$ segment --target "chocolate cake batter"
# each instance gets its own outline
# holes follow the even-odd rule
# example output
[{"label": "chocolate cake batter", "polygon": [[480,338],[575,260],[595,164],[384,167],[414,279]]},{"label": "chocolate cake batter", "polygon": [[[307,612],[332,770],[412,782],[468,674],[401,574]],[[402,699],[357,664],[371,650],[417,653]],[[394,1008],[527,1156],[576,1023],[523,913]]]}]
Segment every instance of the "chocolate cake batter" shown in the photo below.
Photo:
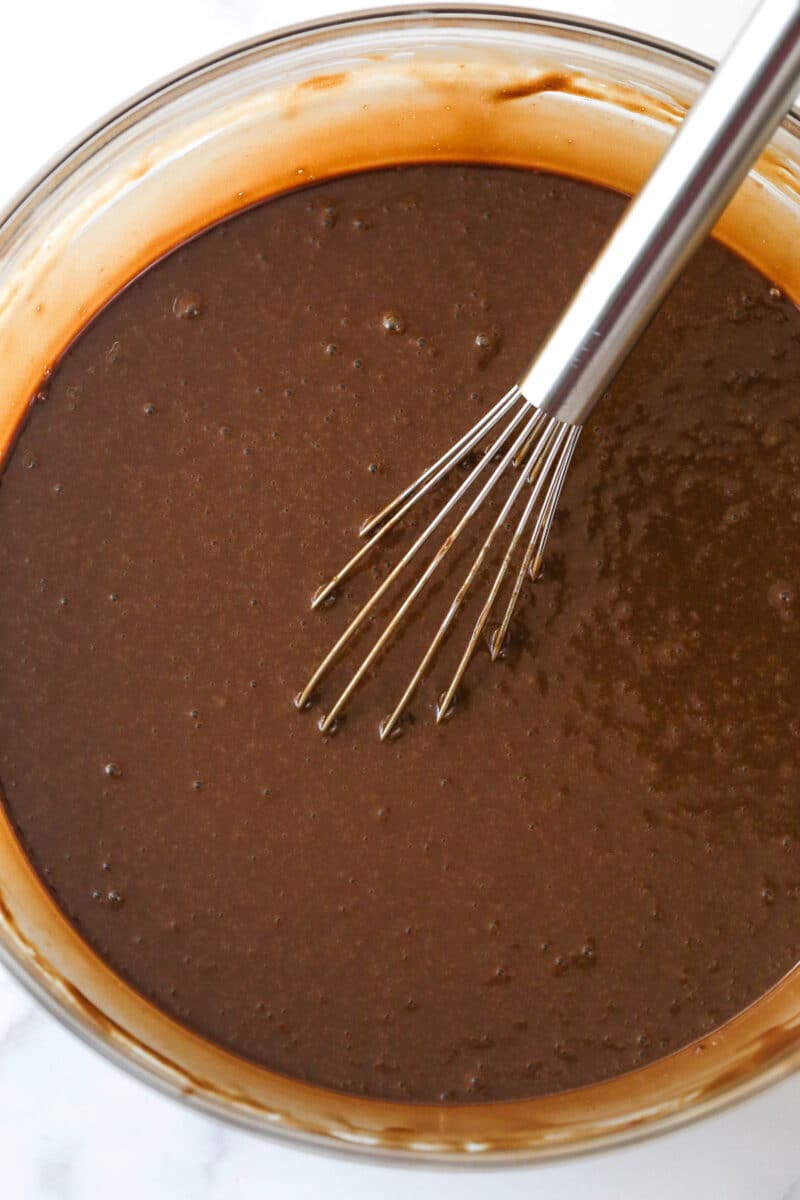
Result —
[{"label": "chocolate cake batter", "polygon": [[376,725],[399,695],[456,582],[450,573],[352,704],[337,737],[321,738],[312,714],[296,714],[291,698],[398,550],[389,545],[327,612],[309,613],[309,596],[348,556],[358,524],[446,447],[513,382],[621,213],[622,198],[588,185],[534,172],[435,165],[342,178],[262,204],[178,249],[115,299],[69,349],[35,403],[6,465],[0,492],[0,779],[7,809],[39,873],[88,942],[140,991],[181,1021],[242,1055],[299,1078],[376,1097],[457,1101],[514,1098],[595,1082],[671,1052],[737,1013],[794,965],[800,949],[800,577],[800,315],[766,280],[716,243],[704,246],[584,433],[566,485],[542,578],[525,590],[505,662],[477,654],[453,720],[437,728],[431,710],[468,633],[463,621],[414,704],[415,724],[398,740],[380,744]]}]

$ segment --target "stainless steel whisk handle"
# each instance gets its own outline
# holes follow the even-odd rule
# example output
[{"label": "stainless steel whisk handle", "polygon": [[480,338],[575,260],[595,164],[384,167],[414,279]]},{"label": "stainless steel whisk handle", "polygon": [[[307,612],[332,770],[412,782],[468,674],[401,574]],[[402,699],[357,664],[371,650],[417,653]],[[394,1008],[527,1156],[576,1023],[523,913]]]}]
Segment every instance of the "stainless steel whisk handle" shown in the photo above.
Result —
[{"label": "stainless steel whisk handle", "polygon": [[646,184],[631,204],[574,297],[519,383],[520,391],[531,404],[560,421],[582,425],[698,245],[708,233],[787,111],[800,87],[800,0],[762,0],[680,127]]}]

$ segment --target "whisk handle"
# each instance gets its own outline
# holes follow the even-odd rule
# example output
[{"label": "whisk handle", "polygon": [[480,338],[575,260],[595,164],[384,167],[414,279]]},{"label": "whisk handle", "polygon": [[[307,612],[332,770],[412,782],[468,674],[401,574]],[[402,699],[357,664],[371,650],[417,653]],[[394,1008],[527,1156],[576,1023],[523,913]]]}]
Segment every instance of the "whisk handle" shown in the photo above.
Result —
[{"label": "whisk handle", "polygon": [[708,233],[800,90],[800,0],[762,0],[680,127],[644,187],[630,205],[574,297],[521,380],[519,389],[533,405],[559,420],[582,425],[697,246]]}]

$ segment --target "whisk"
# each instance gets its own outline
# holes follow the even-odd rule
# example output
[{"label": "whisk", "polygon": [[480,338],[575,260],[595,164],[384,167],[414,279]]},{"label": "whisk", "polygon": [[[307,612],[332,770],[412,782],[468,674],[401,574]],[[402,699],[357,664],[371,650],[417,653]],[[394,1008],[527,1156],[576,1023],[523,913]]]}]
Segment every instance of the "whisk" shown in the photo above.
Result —
[{"label": "whisk", "polygon": [[457,466],[477,462],[352,619],[296,698],[297,708],[306,709],[324,677],[389,591],[440,529],[449,528],[331,707],[318,723],[322,733],[331,733],[349,700],[391,640],[447,555],[503,482],[513,480],[491,527],[402,695],[378,728],[382,740],[399,733],[401,719],[476,581],[482,577],[499,536],[511,518],[513,532],[453,676],[436,707],[437,722],[450,715],[456,693],[508,579],[514,578],[498,624],[488,638],[492,659],[501,654],[525,579],[538,575],[568,468],[583,424],[697,246],[707,234],[800,89],[800,0],[762,0],[671,142],[643,189],[631,204],[574,297],[524,375],[484,416],[416,479],[361,528],[362,546],[312,600],[314,609],[326,602],[393,528]]}]

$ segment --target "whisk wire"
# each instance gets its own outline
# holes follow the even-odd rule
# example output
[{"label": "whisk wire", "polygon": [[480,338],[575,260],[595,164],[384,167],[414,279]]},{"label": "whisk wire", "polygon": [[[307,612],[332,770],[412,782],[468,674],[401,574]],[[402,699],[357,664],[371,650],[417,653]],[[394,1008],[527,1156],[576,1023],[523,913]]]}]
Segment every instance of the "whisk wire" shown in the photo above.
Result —
[{"label": "whisk wire", "polygon": [[531,537],[520,567],[501,623],[494,632],[491,640],[490,651],[493,662],[498,658],[504,646],[512,617],[516,607],[526,574],[530,573],[531,580],[535,581],[538,576],[547,542],[565,478],[582,428],[570,425],[566,444],[549,486],[542,509],[538,515]]},{"label": "whisk wire", "polygon": [[[295,699],[295,704],[300,710],[305,707],[317,686],[342,651],[404,569],[485,470],[489,468],[497,452],[503,447],[530,409],[524,402],[486,453],[471,470],[466,478],[376,589],[349,624],[340,637],[316,669],[303,689]],[[508,407],[502,410],[501,417],[519,398],[518,390],[514,389],[507,395]],[[535,420],[540,421],[547,419],[537,411]],[[514,444],[514,453],[522,443],[519,437]],[[501,471],[498,467],[492,477],[495,481]],[[529,420],[526,431],[533,425]],[[413,503],[416,497],[412,497],[408,504]]]},{"label": "whisk wire", "polygon": [[518,389],[514,387],[470,430],[429,468],[379,512],[363,523],[359,532],[362,537],[372,533],[369,539],[333,577],[316,592],[312,600],[312,608],[318,608],[371,552],[385,534],[395,527],[416,503],[436,486],[499,422],[519,399]]},{"label": "whisk wire", "polygon": [[[436,718],[438,723],[446,717],[493,607],[519,542],[527,526],[545,483],[568,432],[568,426],[551,420],[537,447],[534,458],[543,461],[542,469],[536,472],[535,482],[489,592],[487,599],[474,626],[459,664],[449,685],[438,704]],[[519,480],[490,534],[479,551],[467,580],[465,594],[477,574],[479,568],[488,553],[493,537],[505,520],[521,489]],[[529,482],[526,473],[522,477],[522,484]]]},{"label": "whisk wire", "polygon": [[366,536],[381,524],[410,497],[417,499],[424,494],[423,485],[433,486],[457,462],[470,452],[474,447],[497,423],[520,396],[516,384],[469,430],[418,477],[378,512],[363,522],[359,531],[360,536]]},{"label": "whisk wire", "polygon": [[[328,731],[364,676],[390,639],[414,602],[445,556],[449,553],[463,531],[534,430],[543,423],[549,423],[550,419],[537,410],[533,410],[521,431],[513,440],[511,446],[504,452],[491,475],[471,502],[451,533],[445,539],[357,669],[329,712],[319,721],[319,728],[323,733]],[[430,535],[477,477],[483,466],[494,461],[494,455],[508,440],[509,434],[531,410],[526,403],[512,418],[507,427],[450,500],[432,521],[409,552],[376,591],[345,632],[334,651],[349,638],[351,630],[361,623],[366,610],[371,609],[405,564]],[[333,651],[315,673],[305,691],[310,692],[332,658]],[[517,482],[519,489],[524,484],[526,475],[522,474]]]},{"label": "whisk wire", "polygon": [[[467,575],[418,665],[399,701],[389,716],[382,721],[379,728],[381,740],[387,739],[392,733],[438,650],[481,568],[496,533],[503,523],[526,482],[526,472],[522,472],[501,513],[483,544]],[[537,449],[537,457],[553,439],[558,423],[548,420],[546,429],[540,437]],[[450,694],[447,707],[437,706],[437,721],[441,720],[449,709]],[[536,426],[533,434],[529,435],[524,444],[529,450],[535,435]],[[518,461],[520,452],[518,450],[512,461]]]}]

